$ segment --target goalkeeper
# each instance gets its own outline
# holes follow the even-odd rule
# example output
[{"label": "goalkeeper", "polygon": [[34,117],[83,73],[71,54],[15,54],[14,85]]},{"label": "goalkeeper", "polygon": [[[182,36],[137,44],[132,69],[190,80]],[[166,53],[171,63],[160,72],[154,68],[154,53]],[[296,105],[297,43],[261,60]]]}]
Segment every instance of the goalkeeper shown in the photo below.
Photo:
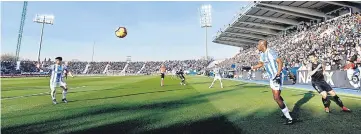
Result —
[{"label": "goalkeeper", "polygon": [[281,95],[281,93],[283,81],[282,69],[283,65],[282,59],[279,57],[275,51],[269,48],[267,48],[267,41],[263,40],[259,41],[259,42],[257,47],[260,52],[260,59],[258,65],[252,66],[251,69],[257,69],[264,66],[266,70],[268,73],[270,80],[270,87],[271,87],[274,99],[277,103],[282,111],[287,120],[286,121],[285,125],[288,125],[293,124],[293,120],[289,112],[289,110],[284,101]]}]

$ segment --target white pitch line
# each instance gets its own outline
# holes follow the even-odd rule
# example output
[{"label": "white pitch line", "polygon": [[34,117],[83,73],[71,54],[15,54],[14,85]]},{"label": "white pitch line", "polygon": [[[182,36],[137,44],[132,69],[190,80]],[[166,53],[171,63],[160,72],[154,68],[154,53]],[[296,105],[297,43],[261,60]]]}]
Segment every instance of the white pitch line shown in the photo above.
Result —
[{"label": "white pitch line", "polygon": [[[0,100],[10,100],[15,99],[28,97],[41,95],[46,94],[51,94],[48,92],[43,92],[41,93],[33,94],[20,96],[16,96],[3,98]],[[75,87],[71,88],[74,89],[83,88],[87,86],[80,86],[79,87]]]},{"label": "white pitch line", "polygon": [[44,94],[49,94],[49,92],[44,92],[42,93],[34,94],[21,96],[17,96],[4,98],[0,99],[2,100],[8,100],[20,98],[28,97],[32,96],[36,96]]}]

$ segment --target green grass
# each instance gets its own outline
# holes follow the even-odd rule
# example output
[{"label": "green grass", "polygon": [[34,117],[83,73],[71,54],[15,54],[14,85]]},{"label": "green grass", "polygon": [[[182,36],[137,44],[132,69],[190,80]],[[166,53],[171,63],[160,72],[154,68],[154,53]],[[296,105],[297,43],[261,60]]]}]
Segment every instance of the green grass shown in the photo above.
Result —
[{"label": "green grass", "polygon": [[[179,85],[179,80],[173,80],[166,78],[164,87],[160,87],[160,78],[153,76],[130,76],[128,77],[79,77],[68,80],[69,89],[68,98],[69,104],[60,103],[56,105],[52,104],[49,93],[49,83],[48,78],[16,79],[1,79],[1,94],[1,117],[2,133],[107,133],[196,133],[214,133],[218,134],[241,133],[314,133],[318,134],[325,133],[361,133],[361,98],[339,95],[345,105],[352,109],[354,113],[346,113],[340,112],[340,108],[333,102],[331,105],[332,113],[328,114],[324,113],[320,96],[314,92],[292,89],[285,89],[282,94],[294,116],[299,117],[302,121],[290,126],[281,125],[284,120],[280,118],[281,112],[277,105],[273,100],[272,93],[268,86],[230,81],[224,81],[225,89],[219,89],[219,83],[215,83],[215,88],[207,88],[213,79],[202,77],[187,77],[188,85],[184,86]],[[61,99],[61,90],[58,88],[57,97],[58,103]]]}]

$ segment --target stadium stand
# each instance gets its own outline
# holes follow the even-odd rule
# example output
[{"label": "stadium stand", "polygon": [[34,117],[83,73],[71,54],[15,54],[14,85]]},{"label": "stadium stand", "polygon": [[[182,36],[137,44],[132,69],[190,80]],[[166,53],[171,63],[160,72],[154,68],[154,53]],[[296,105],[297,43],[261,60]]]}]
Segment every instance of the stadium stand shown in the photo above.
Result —
[{"label": "stadium stand", "polygon": [[[68,66],[70,71],[74,74],[104,74],[110,71],[123,72],[127,74],[149,74],[158,72],[161,65],[164,64],[167,66],[167,71],[170,71],[174,69],[179,69],[181,68],[186,70],[201,71],[205,69],[211,61],[201,60],[175,60],[173,61],[167,61],[163,62],[159,61],[141,62],[128,62],[130,63],[124,62],[83,62],[79,61],[73,62],[68,62]],[[40,71],[36,67],[36,61],[20,61],[20,70],[17,71],[17,73],[28,72],[26,73],[36,72]],[[14,73],[16,66],[16,61],[1,61],[1,74],[4,75]],[[43,61],[43,66],[45,67],[55,63],[51,61]]]},{"label": "stadium stand", "polygon": [[306,64],[306,56],[311,52],[316,52],[319,57],[328,65],[329,70],[340,70],[348,61],[360,63],[361,51],[361,25],[360,27],[361,17],[359,14],[361,5],[360,2],[346,2],[310,1],[264,1],[260,2],[254,2],[243,8],[230,24],[226,25],[224,29],[219,31],[214,38],[213,42],[225,45],[237,46],[241,48],[238,54],[233,57],[222,62],[221,65],[226,68],[230,68],[233,63],[239,66],[248,66],[256,64],[259,56],[255,47],[259,40],[267,40],[270,47],[276,50],[284,59],[285,63],[291,67],[300,67],[304,69],[302,66]]}]

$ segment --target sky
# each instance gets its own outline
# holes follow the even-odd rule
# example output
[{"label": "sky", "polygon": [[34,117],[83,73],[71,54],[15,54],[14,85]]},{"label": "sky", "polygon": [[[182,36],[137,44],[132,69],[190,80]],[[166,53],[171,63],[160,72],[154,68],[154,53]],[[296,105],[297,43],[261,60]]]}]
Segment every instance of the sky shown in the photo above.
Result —
[{"label": "sky", "polygon": [[[45,25],[41,55],[41,61],[45,58],[49,58],[53,59],[58,56],[62,56],[64,60],[71,60],[75,59],[83,61],[91,61],[92,57],[92,47],[95,41],[95,46],[94,61],[125,61],[127,56],[131,56],[132,61],[154,61],[175,60],[198,59],[205,56],[205,30],[200,27],[198,8],[203,4],[212,4],[212,27],[208,29],[208,55],[217,59],[230,58],[236,54],[239,48],[231,46],[217,44],[212,42],[214,36],[219,29],[229,24],[236,12],[249,2],[119,2],[38,2],[32,1],[28,3],[26,19],[23,34],[20,53],[20,57],[25,59],[36,60],[38,51],[41,31],[41,24],[32,22],[36,14],[52,14],[55,16],[54,25]],[[15,54],[23,2],[1,2],[1,50],[2,54]],[[119,26],[127,28],[128,33],[127,37],[121,39],[116,37],[114,32]]]}]

